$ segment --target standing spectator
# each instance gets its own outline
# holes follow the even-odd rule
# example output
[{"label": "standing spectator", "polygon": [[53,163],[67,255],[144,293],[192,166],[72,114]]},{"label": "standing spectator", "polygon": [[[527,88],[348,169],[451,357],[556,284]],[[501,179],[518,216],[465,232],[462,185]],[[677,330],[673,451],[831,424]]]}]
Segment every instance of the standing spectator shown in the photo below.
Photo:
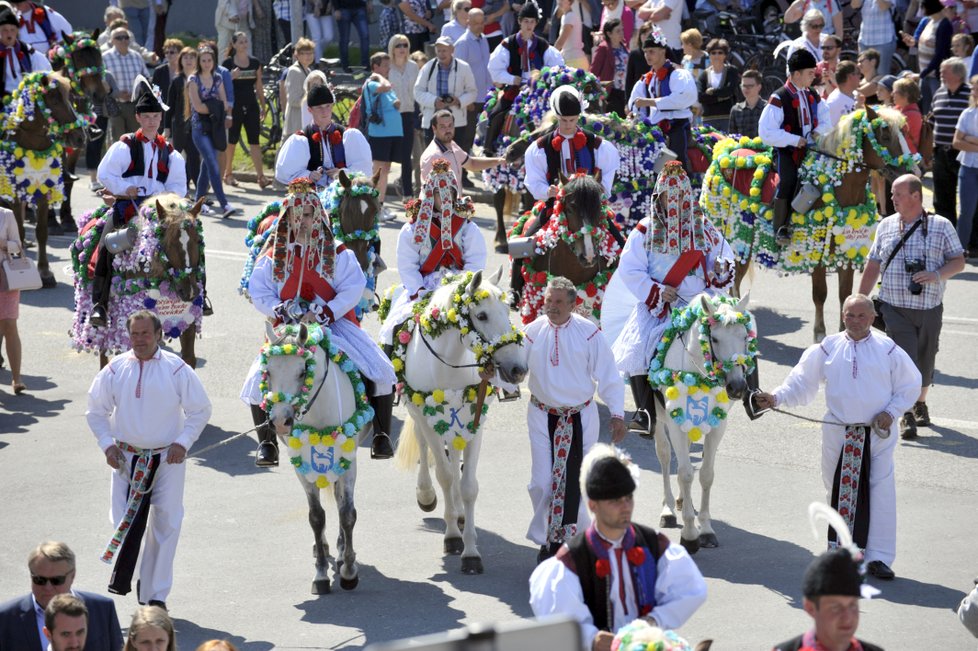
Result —
[{"label": "standing spectator", "polygon": [[831,127],[837,126],[842,116],[853,111],[856,103],[855,94],[860,82],[859,74],[854,63],[847,61],[841,61],[836,72],[836,87],[825,102],[829,112]]},{"label": "standing spectator", "polygon": [[[912,409],[900,417],[900,434],[905,440],[917,437],[917,427],[930,425],[929,411],[926,404],[928,390],[932,382],[942,323],[944,293],[947,280],[962,270],[965,264],[962,246],[951,223],[939,215],[929,215],[923,208],[922,186],[918,177],[908,174],[900,177],[893,183],[892,200],[897,212],[879,222],[859,288],[861,293],[869,293],[881,277],[879,297],[883,302],[881,312],[886,324],[886,333],[913,361],[918,371],[921,387]],[[902,239],[904,243],[897,258],[892,254]],[[947,194],[947,189],[937,194]]]},{"label": "standing spectator", "polygon": [[223,67],[229,70],[233,80],[235,102],[232,111],[232,119],[228,134],[228,147],[224,158],[226,165],[223,174],[224,183],[233,186],[239,185],[233,175],[233,163],[235,147],[240,138],[241,129],[243,126],[248,140],[250,156],[257,176],[257,182],[262,190],[272,183],[264,176],[259,139],[260,125],[265,115],[266,109],[262,77],[262,65],[258,59],[249,55],[249,36],[243,32],[236,32],[233,36],[227,53],[228,57],[223,63]]},{"label": "standing spectator", "polygon": [[722,131],[726,131],[729,115],[736,97],[736,90],[739,84],[738,70],[726,62],[729,51],[729,43],[724,39],[712,39],[707,46],[711,66],[700,72],[698,80],[698,99],[702,109],[702,115],[704,122]]},{"label": "standing spectator", "polygon": [[152,29],[153,39],[151,49],[156,54],[162,54],[163,50],[163,45],[167,36],[166,24],[170,8],[172,4],[172,0],[158,0],[152,19]]},{"label": "standing spectator", "polygon": [[740,87],[745,100],[732,106],[729,118],[728,131],[733,134],[738,134],[754,138],[758,136],[758,127],[761,114],[767,103],[760,95],[762,89],[763,77],[759,71],[751,69],[746,71],[741,75]]},{"label": "standing spectator", "polygon": [[120,27],[126,29],[130,36],[129,51],[137,53],[143,60],[147,66],[156,66],[159,62],[159,58],[156,53],[140,44],[135,41],[135,37],[129,29],[129,22],[123,18],[114,21],[109,29],[105,33],[100,34],[97,41],[103,56],[113,48],[113,42],[111,35],[114,30]]},{"label": "standing spectator", "polygon": [[112,37],[113,48],[103,55],[103,61],[107,71],[111,73],[118,91],[115,98],[119,109],[119,115],[110,117],[110,123],[112,130],[112,138],[116,139],[125,133],[134,132],[138,127],[135,118],[135,108],[132,96],[132,89],[137,76],[146,74],[146,67],[141,57],[136,53],[129,50],[131,40],[130,31],[122,26],[113,30]]},{"label": "standing spectator", "polygon": [[88,623],[88,610],[83,600],[71,594],[63,594],[55,596],[44,610],[44,621],[43,632],[48,644],[48,651],[81,651],[86,647]]},{"label": "standing spectator", "polygon": [[504,29],[502,21],[512,22],[511,10],[513,6],[509,0],[471,0],[472,7],[482,10],[485,17],[484,34],[487,39],[490,52],[494,51],[507,34],[511,32],[512,28]]},{"label": "standing spectator", "polygon": [[254,16],[262,11],[257,0],[218,0],[215,15],[215,24],[217,31],[217,44],[218,52],[224,52],[229,48],[233,35],[237,32],[243,33],[250,38],[251,33],[255,26]]},{"label": "standing spectator", "polygon": [[196,200],[204,197],[208,193],[209,184],[213,184],[215,195],[220,204],[222,218],[227,219],[235,212],[224,193],[218,153],[226,148],[226,129],[232,122],[232,113],[227,98],[223,78],[215,69],[217,56],[214,48],[207,43],[198,47],[198,71],[189,77],[186,84],[185,93],[188,101],[184,113],[190,116],[192,138],[201,158],[201,167],[196,186]]},{"label": "standing spectator", "polygon": [[842,41],[837,35],[823,35],[822,40],[822,59],[816,64],[816,76],[812,87],[817,89],[821,98],[826,99],[835,87],[835,73],[840,60]]},{"label": "standing spectator", "polygon": [[653,23],[663,34],[667,44],[667,58],[678,65],[681,61],[683,56],[681,37],[681,23],[684,4],[684,0],[648,0],[637,13],[640,19]]},{"label": "standing spectator", "polygon": [[[180,357],[159,347],[162,336],[162,324],[154,313],[142,309],[130,315],[126,323],[132,349],[116,357],[97,374],[89,390],[86,419],[112,470],[140,468],[144,471],[131,477],[127,472],[111,472],[111,513],[114,526],[127,533],[121,543],[114,537],[102,559],[117,558],[109,591],[117,594],[129,594],[137,557],[141,557],[137,597],[139,602],[166,608],[165,601],[172,587],[174,559],[183,517],[183,495],[187,453],[206,425],[211,413],[211,404],[197,375]],[[146,525],[151,529],[139,554]],[[138,629],[134,621],[129,631],[130,639]]]},{"label": "standing spectator", "polygon": [[[603,8],[601,14],[601,20],[600,29],[604,35],[604,25],[610,20],[617,19],[622,23],[624,39],[623,42],[627,52],[627,50],[632,41],[632,37],[635,32],[635,16],[633,10],[623,2],[624,0],[602,0]],[[592,57],[595,55],[592,51]]]},{"label": "standing spectator", "polygon": [[[391,56],[385,52],[378,52],[371,56],[371,77],[364,86],[363,97],[363,109],[366,120],[367,135],[373,160],[373,172],[375,176],[379,173],[377,188],[381,206],[385,203],[390,167],[403,136],[403,127],[399,110],[400,102],[388,78],[391,65]],[[384,205],[380,217],[381,221],[390,221],[393,217]]]},{"label": "standing spectator", "polygon": [[318,70],[312,70],[306,78],[303,84],[303,89],[304,93],[301,102],[301,125],[304,127],[312,122],[312,114],[309,108],[307,100],[309,94],[312,89],[317,86],[326,86],[328,83],[325,73]]},{"label": "standing spectator", "polygon": [[334,42],[336,32],[331,0],[305,0],[305,12],[304,16],[310,39],[315,43],[315,57],[318,61],[323,55],[327,44]]},{"label": "standing spectator", "polygon": [[703,50],[703,37],[698,29],[692,28],[682,32],[680,39],[683,53],[681,64],[695,79],[699,79],[699,73],[709,67],[711,61],[709,57],[708,52]]},{"label": "standing spectator", "polygon": [[164,127],[169,133],[169,138],[175,150],[184,156],[186,164],[186,178],[196,185],[201,169],[200,155],[191,135],[191,126],[189,118],[184,109],[188,101],[185,97],[187,79],[197,71],[198,57],[197,51],[190,47],[186,47],[179,53],[180,73],[171,80],[167,100],[170,110],[165,112]]},{"label": "standing spectator", "polygon": [[933,157],[933,177],[934,187],[943,190],[934,194],[934,211],[949,220],[953,226],[957,223],[956,197],[959,171],[958,152],[953,146],[954,132],[961,115],[968,106],[971,88],[966,82],[965,65],[959,58],[948,59],[941,65],[940,74],[943,83],[935,95],[933,105],[934,148]]},{"label": "standing spectator", "polygon": [[388,77],[396,95],[400,100],[399,110],[402,127],[402,139],[396,150],[400,156],[398,161],[401,169],[400,190],[402,198],[410,198],[414,196],[412,180],[413,158],[415,139],[414,135],[418,114],[415,108],[414,87],[420,68],[409,56],[410,43],[407,37],[402,34],[397,34],[390,39],[388,50],[391,57],[390,73]]},{"label": "standing spectator", "polygon": [[[21,394],[27,389],[21,378],[21,364],[22,350],[18,327],[20,290],[0,291],[0,343],[6,341],[6,356],[9,361],[12,378],[11,388],[14,394]],[[22,238],[13,212],[8,208],[0,207],[0,263],[14,256],[23,254]]]},{"label": "standing spectator", "polygon": [[273,0],[272,6],[277,30],[273,30],[273,35],[278,37],[273,39],[273,50],[278,51],[291,42],[291,4],[290,0]]},{"label": "standing spectator", "polygon": [[971,89],[968,108],[959,117],[954,134],[953,145],[959,152],[956,160],[960,163],[959,176],[959,193],[960,211],[957,223],[957,231],[961,244],[968,258],[973,256],[969,248],[975,212],[978,207],[978,77],[972,77],[971,82]]},{"label": "standing spectator", "polygon": [[151,603],[147,606],[141,606],[134,614],[129,627],[128,634],[124,651],[143,651],[148,649],[154,651],[177,651],[176,637],[173,623],[167,613],[165,605],[161,607]]},{"label": "standing spectator", "polygon": [[158,87],[163,98],[168,97],[169,93],[169,86],[173,78],[179,74],[180,70],[180,52],[184,48],[184,44],[180,39],[174,38],[170,38],[165,41],[164,46],[164,62],[154,69],[152,77],[152,83]]},{"label": "standing spectator", "polygon": [[[817,10],[822,17],[824,33],[843,37],[843,12],[840,7],[838,0],[794,0],[785,12],[784,19],[784,24],[790,24],[805,19],[812,10]],[[816,61],[821,57],[816,56]]]},{"label": "standing spectator", "polygon": [[[858,93],[864,97],[866,105],[870,105],[878,103],[877,89],[878,89],[878,82],[886,75],[880,71],[879,63],[880,61],[880,54],[874,49],[867,49],[859,53],[856,64],[858,68],[858,72],[862,77],[861,83],[857,84]],[[838,73],[836,79],[838,85]]]},{"label": "standing spectator", "polygon": [[422,51],[429,38],[429,34],[435,32],[435,26],[430,21],[430,9],[424,0],[402,0],[399,5],[404,17],[403,24],[404,33],[408,37],[411,47],[411,52]]},{"label": "standing spectator", "polygon": [[[467,152],[472,151],[478,118],[484,108],[485,99],[492,84],[491,76],[488,67],[490,55],[488,40],[483,34],[485,22],[484,14],[481,9],[472,9],[469,13],[468,28],[463,36],[456,41],[455,55],[458,59],[467,63],[472,71],[476,89],[476,100],[468,106],[467,123],[459,136],[459,144]],[[463,169],[462,186],[468,190],[474,187],[468,176],[468,171]]]},{"label": "standing spectator", "polygon": [[314,59],[315,53],[315,45],[310,39],[300,38],[295,45],[295,61],[288,69],[285,80],[286,107],[283,131],[283,140],[300,130],[303,126],[302,121],[301,104],[304,94],[304,83]]},{"label": "standing spectator", "polygon": [[350,72],[349,54],[350,26],[353,25],[358,33],[360,46],[359,50],[361,67],[368,68],[370,52],[370,40],[366,0],[333,0],[335,9],[334,14],[339,26],[339,48],[341,65],[346,72]]},{"label": "standing spectator", "polygon": [[468,29],[470,14],[472,7],[470,0],[454,0],[452,4],[453,19],[443,24],[440,36],[449,38],[454,43],[460,39]]},{"label": "standing spectator", "polygon": [[21,651],[44,651],[48,646],[41,632],[45,625],[44,611],[58,595],[73,595],[83,601],[88,611],[88,627],[85,651],[119,651],[122,646],[122,636],[114,602],[109,598],[96,594],[73,589],[73,583],[76,577],[76,560],[74,552],[64,543],[49,541],[38,545],[29,555],[27,565],[31,581],[31,593],[0,605],[0,648]]},{"label": "standing spectator", "polygon": [[100,49],[104,51],[111,46],[111,32],[114,27],[114,23],[119,20],[125,20],[125,14],[123,10],[117,6],[112,5],[108,5],[103,12],[103,17],[104,27],[96,39],[96,42]]},{"label": "standing spectator", "polygon": [[554,46],[560,53],[564,60],[566,66],[585,70],[589,68],[588,60],[584,50],[583,33],[584,28],[581,13],[581,5],[579,0],[558,0],[558,10],[560,14],[560,30]]},{"label": "standing spectator", "polygon": [[877,69],[885,75],[890,73],[892,58],[896,48],[896,35],[893,19],[891,14],[892,4],[891,0],[852,0],[850,5],[853,10],[859,10],[861,15],[861,22],[858,40],[858,47],[860,54],[872,49],[878,53],[878,64]]},{"label": "standing spectator", "polygon": [[651,23],[644,23],[639,30],[638,44],[629,51],[628,59],[626,68],[625,87],[627,95],[634,87],[636,82],[640,80],[651,68],[647,60],[644,52],[643,45],[654,25]]},{"label": "standing spectator", "polygon": [[894,104],[892,92],[893,94],[894,85],[898,78],[893,75],[884,75],[877,83],[877,97],[881,106],[893,106]]},{"label": "standing spectator", "polygon": [[31,0],[12,0],[11,4],[20,13],[19,40],[33,47],[38,51],[45,54],[54,46],[63,42],[63,34],[71,34],[73,30],[71,24],[58,12],[49,5],[36,3]]},{"label": "standing spectator", "polygon": [[[421,183],[421,169],[420,165],[421,155],[426,146],[424,131],[421,127],[421,120],[419,106],[415,98],[415,108],[414,141],[412,167],[414,182],[415,187],[420,187]],[[427,56],[422,52],[412,52],[409,56],[410,60],[416,64],[420,70],[429,60]]]},{"label": "standing spectator", "polygon": [[821,48],[823,31],[826,25],[822,12],[817,9],[811,9],[804,16],[801,23],[802,35],[792,41],[787,52],[787,59],[796,51],[804,49],[811,53],[817,62],[823,59]]},{"label": "standing spectator", "polygon": [[381,50],[389,50],[390,42],[395,35],[399,35],[403,32],[402,15],[398,7],[394,6],[393,0],[380,0],[381,4],[384,8],[381,12],[379,21],[380,43]]},{"label": "standing spectator", "polygon": [[[892,96],[893,104],[904,116],[906,121],[905,135],[912,154],[920,150],[920,139],[923,120],[922,114],[917,103],[920,96],[919,85],[911,78],[902,78],[892,83]],[[880,82],[880,89],[885,88],[885,79]]]},{"label": "standing spectator", "polygon": [[[151,8],[150,3],[156,0],[119,0],[118,4],[123,10],[135,36],[135,42],[143,45],[147,43],[149,35],[149,25]],[[152,47],[151,42],[149,47]]]},{"label": "standing spectator", "polygon": [[904,43],[910,48],[916,46],[918,50],[919,82],[921,86],[921,109],[925,114],[929,112],[939,85],[939,72],[943,63],[950,55],[950,49],[953,32],[953,24],[946,14],[946,9],[941,0],[923,0],[923,9],[926,15],[925,19],[920,22],[914,35],[903,34]]},{"label": "standing spectator", "polygon": [[958,33],[952,37],[951,50],[952,56],[964,59],[970,59],[974,51],[975,45],[974,38],[969,34]]},{"label": "standing spectator", "polygon": [[422,128],[426,130],[426,139],[431,140],[431,120],[435,110],[448,109],[453,113],[456,127],[466,127],[468,118],[467,111],[468,105],[477,100],[474,76],[468,64],[454,57],[454,44],[446,38],[438,38],[435,46],[436,58],[428,62],[420,71],[414,89],[415,98],[422,111]]},{"label": "standing spectator", "polygon": [[531,461],[531,474],[528,488],[533,514],[526,537],[541,548],[536,559],[540,563],[554,555],[564,542],[591,525],[586,502],[582,497],[580,487],[581,462],[598,441],[600,419],[595,399],[595,389],[611,413],[612,443],[621,443],[627,431],[624,419],[624,389],[609,344],[596,325],[584,317],[573,313],[578,293],[574,284],[566,278],[554,275],[546,285],[543,313],[524,328],[528,357],[530,401],[526,411]]},{"label": "standing spectator", "polygon": [[[471,156],[454,141],[455,131],[454,114],[446,109],[440,109],[435,114],[432,121],[433,138],[423,152],[421,156],[421,183],[427,183],[434,163],[437,159],[443,159],[447,161],[457,183],[462,177],[462,172],[466,169],[474,172],[478,172],[504,163],[504,157],[477,157]],[[459,187],[459,194],[463,193]]]},{"label": "standing spectator", "polygon": [[620,19],[613,18],[604,22],[602,29],[603,39],[593,50],[593,58],[590,71],[599,79],[607,90],[607,109],[623,118],[626,114],[626,97],[625,82],[628,52],[625,42],[625,32]]}]

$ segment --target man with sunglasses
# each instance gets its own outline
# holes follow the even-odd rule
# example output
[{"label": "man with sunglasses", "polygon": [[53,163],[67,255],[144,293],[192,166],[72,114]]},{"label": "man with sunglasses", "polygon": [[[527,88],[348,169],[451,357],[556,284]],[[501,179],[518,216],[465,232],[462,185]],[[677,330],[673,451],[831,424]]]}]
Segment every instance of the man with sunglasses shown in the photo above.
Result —
[{"label": "man with sunglasses", "polygon": [[103,596],[71,589],[75,575],[75,555],[65,543],[47,541],[37,546],[28,556],[28,567],[31,578],[31,593],[0,605],[0,649],[16,651],[43,651],[48,648],[45,633],[45,610],[56,595],[71,594],[81,599],[88,612],[87,636],[83,651],[119,651],[122,647],[121,629],[113,600]]},{"label": "man with sunglasses", "polygon": [[822,40],[822,59],[816,64],[816,74],[813,88],[820,93],[821,99],[827,99],[830,93],[836,88],[835,75],[840,59],[842,40],[836,35],[825,35]]},{"label": "man with sunglasses", "polygon": [[119,109],[119,115],[109,118],[114,140],[127,133],[136,131],[139,127],[135,117],[135,103],[131,91],[138,76],[147,76],[146,66],[141,56],[130,48],[131,40],[130,31],[125,27],[118,27],[112,30],[111,41],[113,48],[103,54],[103,61],[107,72],[110,72],[118,90],[115,96]]}]

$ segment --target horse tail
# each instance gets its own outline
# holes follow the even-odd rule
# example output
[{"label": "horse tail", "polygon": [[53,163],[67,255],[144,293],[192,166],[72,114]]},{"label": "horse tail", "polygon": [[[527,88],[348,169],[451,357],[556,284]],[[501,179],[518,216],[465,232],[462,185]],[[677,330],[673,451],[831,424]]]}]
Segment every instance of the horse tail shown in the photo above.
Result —
[{"label": "horse tail", "polygon": [[397,468],[401,470],[412,471],[420,459],[420,447],[414,421],[409,414],[405,419],[403,424],[396,448],[394,460]]}]

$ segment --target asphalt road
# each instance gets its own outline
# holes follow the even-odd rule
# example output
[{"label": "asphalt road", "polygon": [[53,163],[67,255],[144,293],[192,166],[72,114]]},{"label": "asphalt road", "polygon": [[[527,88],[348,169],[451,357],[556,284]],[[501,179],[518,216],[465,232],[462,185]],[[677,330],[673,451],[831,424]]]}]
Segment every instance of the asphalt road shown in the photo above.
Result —
[{"label": "asphalt road", "polygon": [[[486,570],[482,576],[461,575],[459,558],[442,555],[441,520],[415,506],[414,477],[361,450],[356,501],[359,514],[355,542],[362,578],[356,591],[312,597],[313,559],[304,497],[290,468],[259,470],[252,463],[253,439],[240,439],[190,461],[185,498],[186,513],[169,604],[183,650],[211,638],[229,638],[241,649],[346,649],[483,622],[509,621],[529,616],[527,579],[534,566],[536,548],[524,538],[531,511],[525,488],[530,473],[524,413],[526,401],[491,406],[485,432],[476,525]],[[111,569],[97,560],[112,532],[108,516],[109,470],[84,420],[86,391],[98,367],[96,358],[72,351],[66,334],[72,319],[73,294],[65,274],[69,237],[54,237],[52,252],[58,288],[23,294],[20,321],[28,395],[12,396],[9,371],[0,370],[0,600],[23,594],[30,587],[25,555],[43,539],[66,540],[78,554],[77,588],[104,592]],[[897,453],[898,527],[897,580],[878,584],[884,594],[862,605],[861,636],[888,649],[974,649],[976,644],[953,613],[976,574],[978,411],[975,406],[978,269],[971,265],[949,284],[937,378],[929,402],[934,424],[912,443],[901,442]],[[754,423],[735,410],[720,450],[711,508],[721,546],[695,555],[709,586],[709,600],[680,632],[692,640],[713,636],[722,650],[765,649],[806,629],[809,619],[801,608],[800,577],[813,555],[824,548],[805,522],[808,503],[824,499],[819,472],[818,426],[773,413]],[[247,218],[275,195],[245,183],[231,199],[248,213],[225,222],[205,217],[209,288],[217,314],[206,319],[197,348],[200,375],[214,405],[213,418],[198,442],[198,449],[252,426],[248,410],[237,398],[241,382],[262,340],[262,318],[236,290],[244,258],[243,239]],[[809,280],[757,272],[750,298],[760,334],[762,384],[770,388],[782,379],[813,339]],[[662,490],[660,470],[651,443],[632,436],[624,444],[643,468],[635,519],[657,526]],[[385,257],[393,262],[398,221],[382,227]],[[121,621],[127,624],[136,604],[134,594],[115,598]],[[477,219],[490,243],[493,219],[488,206],[479,205]],[[83,182],[76,190],[76,205],[91,209],[97,204]],[[328,536],[336,532],[336,513],[328,508]],[[817,403],[799,413],[817,417],[821,409]],[[396,282],[390,270],[381,279],[381,288]],[[490,269],[507,261],[490,253]],[[377,332],[375,315],[363,327]],[[678,541],[678,528],[666,533]]]}]

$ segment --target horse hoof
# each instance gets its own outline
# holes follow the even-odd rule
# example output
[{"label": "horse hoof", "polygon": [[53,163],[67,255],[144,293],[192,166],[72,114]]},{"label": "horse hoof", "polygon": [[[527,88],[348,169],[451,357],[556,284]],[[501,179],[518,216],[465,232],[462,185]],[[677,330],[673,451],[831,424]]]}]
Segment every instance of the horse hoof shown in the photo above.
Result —
[{"label": "horse hoof", "polygon": [[48,289],[57,287],[57,282],[52,272],[46,270],[40,272],[42,283],[42,287]]},{"label": "horse hoof", "polygon": [[423,512],[431,512],[435,510],[437,506],[437,497],[436,495],[430,504],[425,504],[420,499],[416,500],[419,507]]},{"label": "horse hoof", "polygon": [[312,584],[312,588],[311,592],[315,595],[325,595],[330,593],[331,591],[330,583],[329,579],[315,579]]},{"label": "horse hoof", "polygon": [[462,570],[463,574],[470,575],[482,574],[484,571],[483,565],[480,557],[466,557],[462,559]]},{"label": "horse hoof", "polygon": [[695,539],[689,540],[681,537],[680,543],[687,551],[691,555],[695,554],[699,550],[700,544],[699,539]]},{"label": "horse hoof", "polygon": [[714,533],[705,533],[700,535],[699,540],[699,545],[704,548],[717,548],[719,545],[717,537]]},{"label": "horse hoof", "polygon": [[461,554],[464,548],[464,544],[461,537],[449,537],[444,539],[444,553],[451,555],[457,555]]},{"label": "horse hoof", "polygon": [[660,517],[659,528],[677,528],[677,519],[675,515],[664,515]]},{"label": "horse hoof", "polygon": [[357,575],[351,579],[347,579],[340,576],[340,587],[344,590],[353,590],[358,586],[359,582],[359,576]]}]

